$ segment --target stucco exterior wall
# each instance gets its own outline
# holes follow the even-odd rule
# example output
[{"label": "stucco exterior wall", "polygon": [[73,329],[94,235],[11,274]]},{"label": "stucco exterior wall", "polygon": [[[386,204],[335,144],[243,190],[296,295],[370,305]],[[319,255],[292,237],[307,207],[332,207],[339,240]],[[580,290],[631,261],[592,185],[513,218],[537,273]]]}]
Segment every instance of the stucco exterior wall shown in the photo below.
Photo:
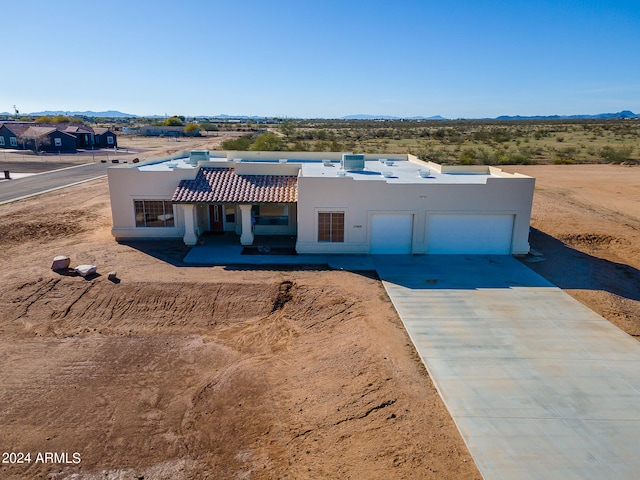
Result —
[{"label": "stucco exterior wall", "polygon": [[[403,157],[416,164],[416,180],[372,178],[355,180],[350,176],[320,176],[317,171],[305,176],[304,160],[340,159],[341,153],[292,152],[215,152],[216,156],[223,157],[210,162],[199,162],[200,165],[235,168],[238,174],[271,175],[298,175],[298,203],[289,208],[289,224],[285,226],[255,225],[255,234],[297,234],[297,252],[302,253],[350,253],[367,254],[371,252],[371,232],[372,216],[378,214],[395,214],[412,215],[411,253],[422,254],[428,252],[429,224],[430,215],[512,215],[514,219],[510,254],[526,254],[529,250],[528,235],[535,178],[508,174],[495,167],[478,166],[452,167],[419,161],[409,154]],[[170,200],[181,180],[196,178],[198,169],[175,168],[170,171],[139,171],[138,166],[122,165],[109,168],[108,172],[113,222],[112,234],[118,239],[183,239],[185,235],[185,206],[174,205],[175,227],[135,227],[134,200]],[[344,242],[318,242],[318,212],[339,211],[345,213]],[[426,182],[418,179],[417,173],[423,167],[439,173],[453,173],[472,172],[492,175],[483,182],[458,180],[449,182],[442,179]],[[194,205],[189,211],[192,229],[196,236],[208,229],[208,210],[206,205]],[[227,161],[224,157],[257,160],[280,158],[303,160],[303,162],[275,163]],[[225,230],[240,233],[241,219],[239,208],[235,207],[235,224],[225,224]],[[188,152],[178,152],[173,158],[188,156]],[[389,155],[389,158],[402,158],[402,155]]]},{"label": "stucco exterior wall", "polygon": [[174,227],[136,227],[134,207],[134,200],[171,200],[180,180],[194,178],[198,169],[176,169],[172,171],[153,172],[145,171],[140,171],[136,168],[126,167],[112,167],[107,169],[113,222],[112,233],[117,240],[134,239],[181,239],[184,234],[184,218],[182,206],[174,205]]},{"label": "stucco exterior wall", "polygon": [[[412,254],[426,253],[426,233],[428,216],[432,214],[514,214],[512,254],[526,254],[529,250],[528,238],[531,204],[535,180],[529,177],[515,178],[488,178],[486,184],[403,184],[380,181],[355,180],[349,177],[323,178],[299,176],[298,181],[298,231],[297,252],[302,253],[370,253],[370,217],[377,213],[401,213],[413,215]],[[345,233],[344,243],[318,242],[317,218],[320,211],[345,211]]]}]

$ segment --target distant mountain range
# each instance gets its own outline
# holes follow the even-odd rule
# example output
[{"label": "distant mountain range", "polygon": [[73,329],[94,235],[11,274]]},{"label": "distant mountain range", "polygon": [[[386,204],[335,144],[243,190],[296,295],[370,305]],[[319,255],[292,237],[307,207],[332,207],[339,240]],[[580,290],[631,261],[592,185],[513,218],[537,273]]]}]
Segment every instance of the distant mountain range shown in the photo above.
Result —
[{"label": "distant mountain range", "polygon": [[495,118],[495,120],[566,120],[597,119],[621,119],[640,118],[640,115],[627,110],[616,113],[606,113],[591,115],[577,115],[561,116],[557,115],[547,116],[500,116]]},{"label": "distant mountain range", "polygon": [[108,111],[99,112],[89,111],[51,111],[33,112],[27,115],[34,116],[54,116],[58,115],[73,116],[102,117],[109,117],[134,118],[138,115],[129,114],[112,110]]},{"label": "distant mountain range", "polygon": [[[503,120],[507,121],[530,120],[569,120],[592,119],[623,119],[640,118],[640,114],[636,114],[627,110],[615,113],[604,113],[592,115],[572,115],[562,116],[558,115],[540,116],[501,116],[493,118],[485,118],[482,120]],[[411,117],[402,117],[382,115],[376,115],[358,114],[341,117],[341,119],[348,120],[448,120],[439,115],[428,117],[419,116]]]},{"label": "distant mountain range", "polygon": [[445,118],[439,115],[428,117],[421,116],[407,117],[402,117],[382,115],[355,114],[357,115],[350,115],[342,117],[339,119],[348,120],[412,120],[446,120]]},{"label": "distant mountain range", "polygon": [[[562,116],[558,115],[540,116],[501,116],[493,118],[485,118],[482,120],[502,120],[507,121],[530,120],[571,120],[594,119],[627,119],[640,118],[640,114],[636,114],[627,110],[614,113],[604,113],[592,115],[572,115]],[[159,115],[141,116],[113,110],[99,112],[89,111],[51,111],[33,112],[25,115],[34,116],[53,116],[57,115],[74,116],[82,116],[102,118],[165,118],[167,115]],[[426,117],[422,116],[406,117],[383,115],[356,114],[344,116],[339,119],[344,120],[448,120],[440,115]],[[238,115],[238,116],[219,114],[221,115],[203,116],[198,116],[194,118],[242,119],[243,120],[251,119],[272,118],[272,117]],[[14,115],[12,113],[1,112],[0,115],[10,117]]]}]

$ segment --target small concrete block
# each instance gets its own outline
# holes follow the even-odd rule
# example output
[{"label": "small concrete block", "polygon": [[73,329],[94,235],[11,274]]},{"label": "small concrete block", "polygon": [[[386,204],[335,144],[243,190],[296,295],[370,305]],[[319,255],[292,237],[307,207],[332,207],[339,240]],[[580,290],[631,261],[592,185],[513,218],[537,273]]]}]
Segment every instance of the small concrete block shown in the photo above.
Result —
[{"label": "small concrete block", "polygon": [[53,259],[52,267],[51,265],[52,270],[63,270],[68,268],[70,264],[70,258],[67,256],[55,256]]},{"label": "small concrete block", "polygon": [[108,273],[108,280],[112,281],[117,279],[117,273],[116,271],[112,271]]},{"label": "small concrete block", "polygon": [[525,258],[525,262],[532,263],[537,263],[545,261],[545,258],[538,256],[539,257],[533,256],[535,257],[531,257]]}]

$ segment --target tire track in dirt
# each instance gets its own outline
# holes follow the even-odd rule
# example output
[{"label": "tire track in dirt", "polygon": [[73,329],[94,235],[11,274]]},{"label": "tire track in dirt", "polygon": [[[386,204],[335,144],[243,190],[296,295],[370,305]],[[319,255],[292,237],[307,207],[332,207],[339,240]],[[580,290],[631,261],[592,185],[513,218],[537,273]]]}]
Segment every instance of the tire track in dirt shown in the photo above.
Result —
[{"label": "tire track in dirt", "polygon": [[[0,404],[12,406],[0,412],[0,434],[12,448],[48,450],[76,450],[83,453],[82,473],[86,478],[122,475],[153,477],[154,472],[167,471],[167,478],[228,478],[295,478],[342,477],[348,464],[370,478],[382,472],[390,478],[402,478],[425,462],[420,452],[429,440],[416,440],[416,425],[428,425],[449,417],[439,402],[433,416],[431,402],[439,399],[435,390],[424,393],[425,378],[418,360],[407,356],[407,339],[377,282],[352,274],[324,272],[328,281],[299,282],[300,273],[278,273],[265,283],[249,277],[243,283],[194,281],[109,282],[104,276],[89,280],[50,272],[37,279],[17,282],[0,301],[0,358],[8,358],[13,373],[0,388]],[[453,460],[442,457],[436,464],[449,465],[456,478],[473,478],[475,469],[462,463],[469,453],[456,451],[457,431],[451,425],[450,435],[439,439],[438,452],[445,451]],[[41,465],[19,473],[9,472],[7,478],[68,477],[79,470]],[[387,342],[399,335],[402,340],[394,347]],[[400,363],[389,361],[399,353]],[[335,283],[333,276],[349,280]],[[419,398],[411,395],[418,386]]]}]

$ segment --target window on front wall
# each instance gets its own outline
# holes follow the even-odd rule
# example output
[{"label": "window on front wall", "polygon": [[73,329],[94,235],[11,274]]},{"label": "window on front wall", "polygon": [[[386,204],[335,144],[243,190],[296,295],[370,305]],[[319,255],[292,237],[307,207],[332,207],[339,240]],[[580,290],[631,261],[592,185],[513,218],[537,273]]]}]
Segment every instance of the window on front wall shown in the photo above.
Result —
[{"label": "window on front wall", "polygon": [[1,136],[0,137],[0,146],[5,146],[5,138]]},{"label": "window on front wall", "polygon": [[288,225],[289,221],[288,205],[284,204],[264,204],[260,205],[252,205],[252,216],[254,219],[256,225],[281,225],[279,226]]},{"label": "window on front wall", "polygon": [[171,201],[167,200],[135,200],[134,204],[136,227],[174,227],[174,220],[173,205]]},{"label": "window on front wall", "polygon": [[15,147],[16,145],[17,147],[17,138],[15,137],[10,137],[10,145]]},{"label": "window on front wall", "polygon": [[107,144],[112,145],[114,144],[114,137],[112,136],[107,136]]},{"label": "window on front wall", "polygon": [[344,212],[318,212],[318,242],[344,242]]},{"label": "window on front wall", "polygon": [[61,138],[54,138],[54,144],[56,147],[60,147],[62,146],[62,142]]},{"label": "window on front wall", "polygon": [[226,223],[235,223],[235,217],[236,207],[233,205],[226,205],[225,208],[225,217]]}]

